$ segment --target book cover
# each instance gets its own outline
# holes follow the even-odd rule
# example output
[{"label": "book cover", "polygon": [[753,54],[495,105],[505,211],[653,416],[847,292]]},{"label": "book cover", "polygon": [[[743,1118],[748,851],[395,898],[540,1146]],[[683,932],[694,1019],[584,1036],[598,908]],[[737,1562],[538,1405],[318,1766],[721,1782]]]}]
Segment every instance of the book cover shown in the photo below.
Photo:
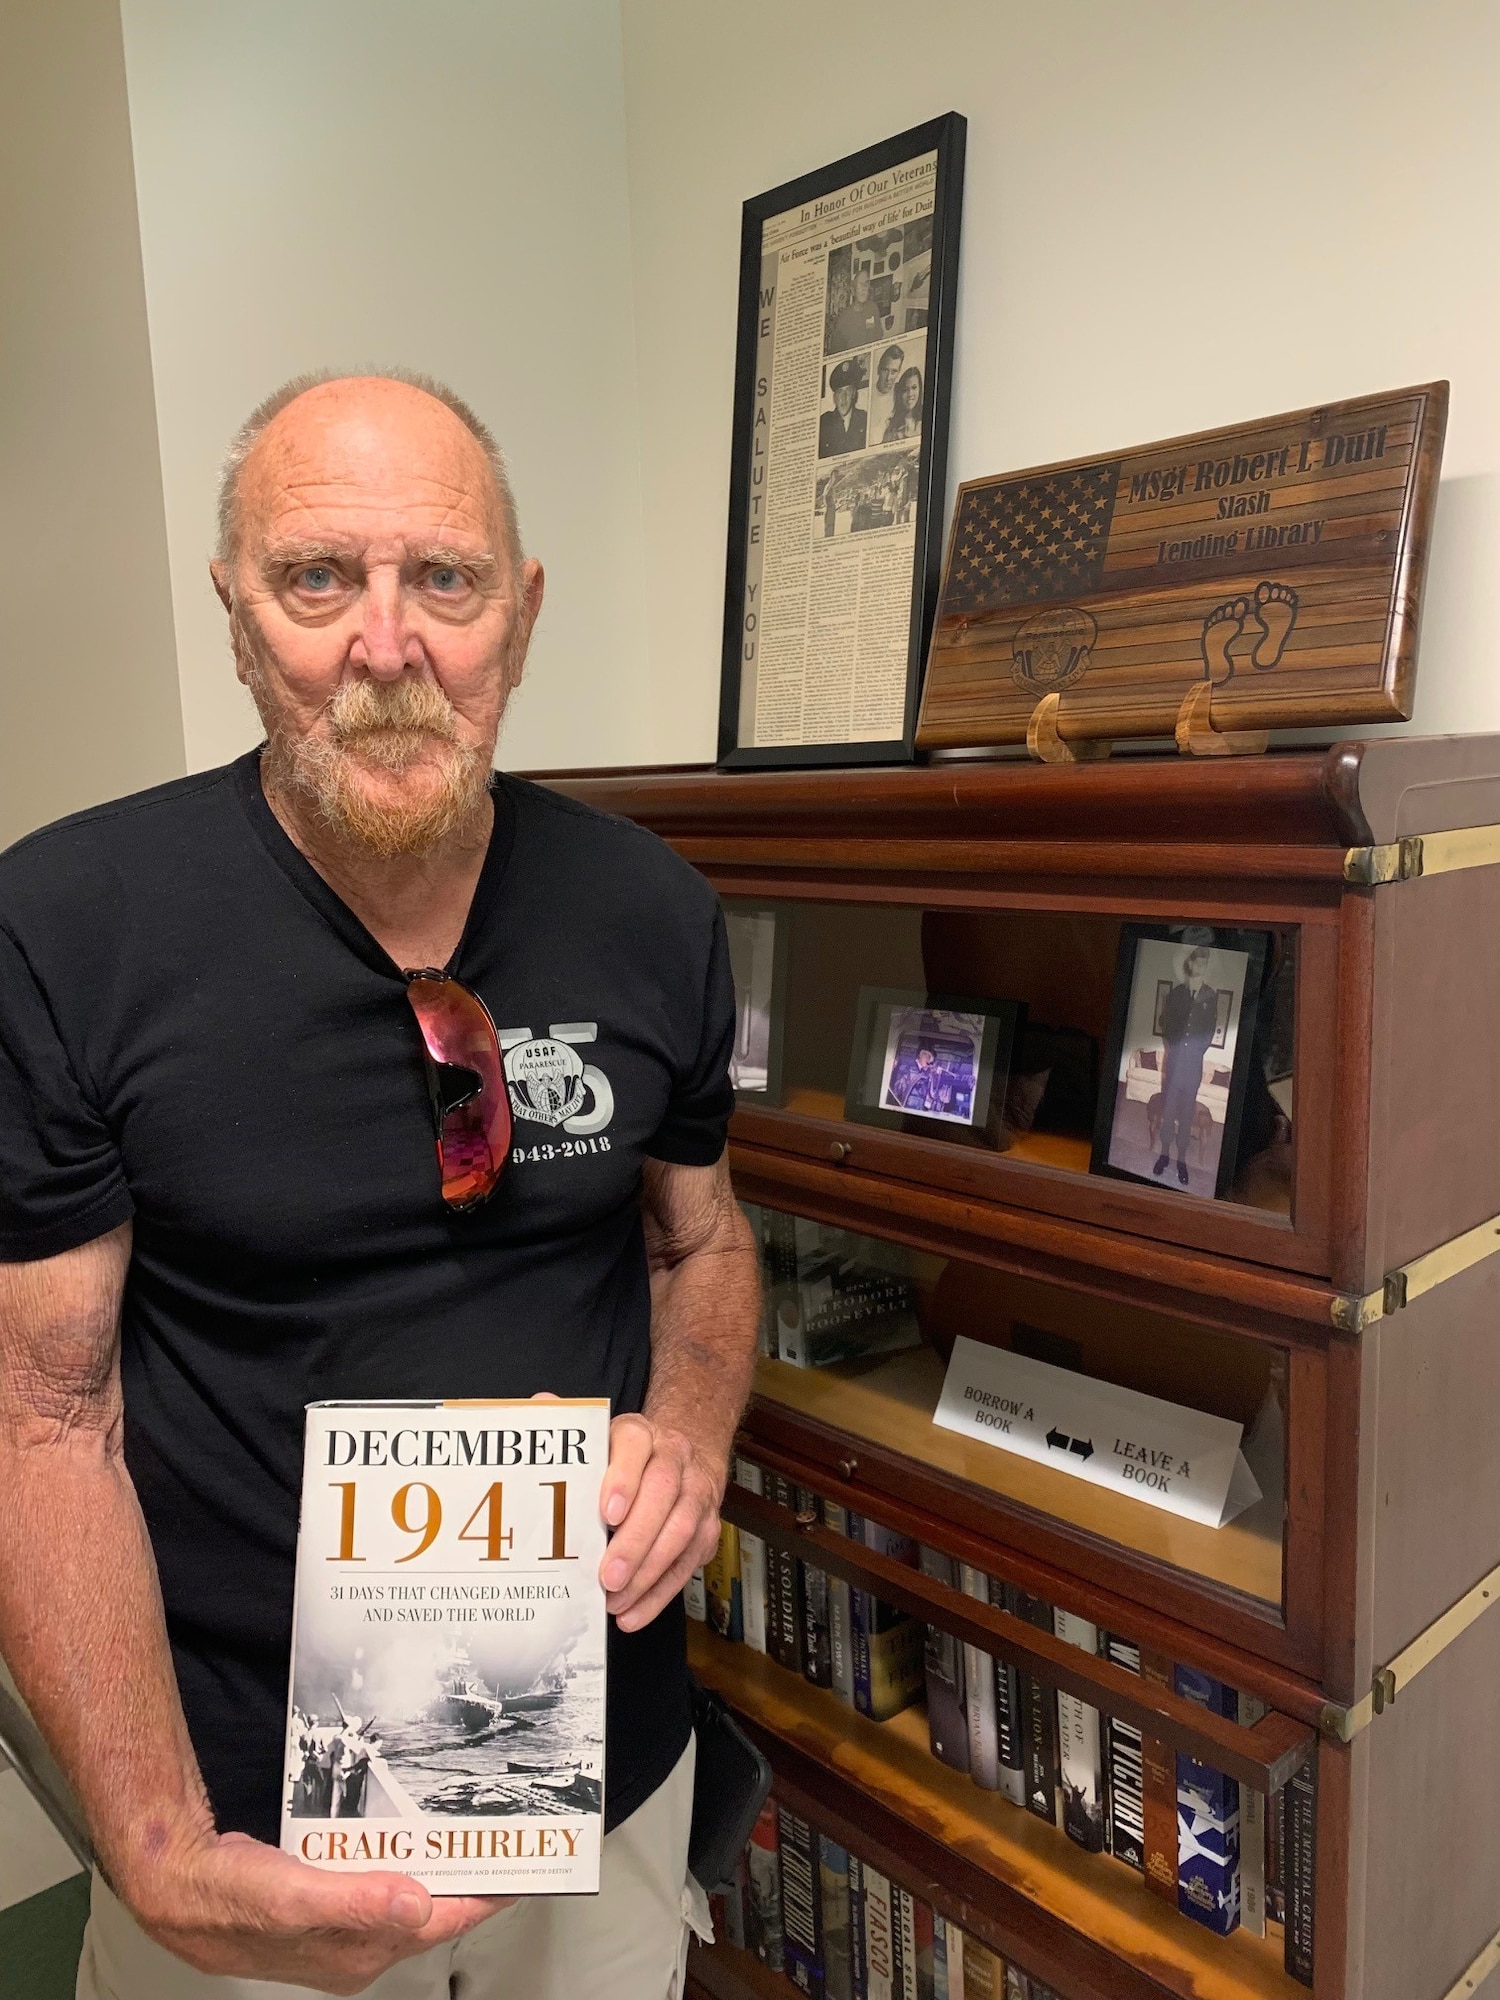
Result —
[{"label": "book cover", "polygon": [[[800,1600],[799,1565],[792,1540],[795,1530],[789,1520],[786,1536],[767,1537],[768,1587],[768,1652],[779,1664],[800,1675],[803,1669],[802,1642],[803,1631]],[[798,1487],[781,1474],[769,1474],[767,1496],[791,1515],[796,1511]]]},{"label": "book cover", "polygon": [[848,1875],[850,1926],[850,1963],[853,2000],[869,2000],[866,1930],[866,1897],[864,1864],[852,1851],[848,1856]]},{"label": "book cover", "polygon": [[707,1621],[720,1636],[735,1642],[743,1641],[743,1596],[740,1575],[740,1555],[738,1531],[732,1523],[721,1521],[718,1547],[714,1556],[704,1567],[703,1574],[707,1616]]},{"label": "book cover", "polygon": [[[1267,1795],[1243,1784],[1240,1790],[1240,1889],[1241,1925],[1250,1934],[1263,1938],[1266,1925],[1266,1839]],[[1267,1713],[1267,1704],[1252,1695],[1240,1691],[1238,1698],[1238,1718],[1241,1726],[1252,1727]]]},{"label": "book cover", "polygon": [[817,1838],[821,1892],[824,1990],[828,2000],[853,2000],[852,1957],[852,1926],[848,1851],[827,1835],[819,1834]]},{"label": "book cover", "polygon": [[[972,1780],[983,1789],[996,1790],[1000,1787],[996,1693],[996,1664],[989,1652],[965,1643],[962,1655],[964,1672],[968,1737],[968,1766]],[[969,1564],[960,1564],[960,1585],[964,1593],[988,1605],[991,1579],[983,1571]]]},{"label": "book cover", "polygon": [[[930,1747],[933,1756],[958,1771],[969,1771],[969,1745],[965,1698],[964,1650],[957,1638],[931,1623],[925,1627],[924,1673]],[[921,1573],[956,1590],[958,1583],[958,1563],[943,1553],[924,1545],[919,1550]]]},{"label": "book cover", "polygon": [[605,1544],[598,1494],[608,1459],[609,1406],[606,1400],[324,1403],[307,1407],[281,1838],[284,1851],[331,1870],[399,1869],[438,1894],[544,1894],[597,1892],[603,1810],[606,1611],[597,1575]]},{"label": "book cover", "polygon": [[[1173,1905],[1177,1905],[1178,1857],[1177,1781],[1175,1752],[1158,1738],[1143,1733],[1141,1743],[1143,1807],[1144,1877],[1148,1889]],[[1162,1655],[1147,1647],[1138,1648],[1141,1678],[1163,1688],[1172,1686],[1172,1664]]]},{"label": "book cover", "polygon": [[[1023,1699],[1023,1721],[1022,1742],[1026,1808],[1050,1824],[1060,1824],[1058,1797],[1060,1782],[1057,1733],[1057,1701],[1054,1689],[1028,1676],[1018,1676]],[[1042,1629],[1053,1630],[1053,1607],[1045,1600],[1017,1591],[1017,1614]]]},{"label": "book cover", "polygon": [[[886,1720],[920,1699],[923,1691],[925,1629],[921,1621],[862,1590],[851,1590],[851,1622],[854,1640],[855,1707],[878,1722]],[[916,1541],[864,1518],[859,1524],[865,1546],[915,1568],[919,1561]]]},{"label": "book cover", "polygon": [[746,1854],[748,1880],[747,1917],[747,1943],[761,1961],[773,1972],[782,1973],[786,1962],[782,1912],[779,1819],[778,1808],[774,1800],[767,1800],[756,1822]]},{"label": "book cover", "polygon": [[687,1616],[698,1622],[707,1622],[707,1607],[704,1568],[700,1567],[694,1571],[684,1588],[684,1606]]},{"label": "book cover", "polygon": [[[1178,1809],[1178,1909],[1218,1935],[1229,1935],[1239,1924],[1239,1788],[1236,1781],[1179,1751],[1176,1758]],[[1219,1715],[1233,1719],[1238,1711],[1238,1694],[1217,1679],[1180,1663],[1173,1672],[1176,1693]]]},{"label": "book cover", "polygon": [[893,1892],[889,1879],[866,1864],[863,1869],[865,1966],[865,1989],[867,2000],[896,2000]]},{"label": "book cover", "polygon": [[[1104,1851],[1105,1825],[1099,1715],[1097,1709],[1073,1694],[1057,1692],[1059,1765],[1064,1829],[1070,1839],[1090,1853]],[[1091,1654],[1098,1654],[1098,1633],[1095,1624],[1058,1608],[1054,1612],[1055,1635]]]},{"label": "book cover", "polygon": [[1284,1967],[1289,1976],[1310,1987],[1314,1977],[1317,1771],[1315,1753],[1301,1765],[1284,1789],[1285,1805],[1284,1859],[1285,1893]]},{"label": "book cover", "polygon": [[[766,1545],[761,1538],[742,1529],[739,1534],[743,1643],[761,1653],[767,1652],[767,1568]],[[742,1457],[736,1457],[733,1462],[735,1483],[757,1495],[764,1494],[764,1476],[761,1467]]]},{"label": "book cover", "polygon": [[[1109,1850],[1118,1860],[1140,1872],[1145,1872],[1145,1838],[1141,1731],[1109,1715],[1103,1719],[1106,1790],[1108,1809]],[[1137,1646],[1108,1632],[1101,1637],[1105,1657],[1131,1673],[1140,1673],[1140,1651]]]},{"label": "book cover", "polygon": [[933,1978],[934,2000],[962,2000],[962,1947],[961,1934],[956,1926],[949,1926],[940,1913],[933,1912]]},{"label": "book cover", "polygon": [[[1025,1806],[1025,1794],[1021,1699],[1018,1670],[1010,1661],[996,1657],[994,1664],[995,1707],[999,1790],[1006,1799],[1017,1806]],[[989,1599],[993,1607],[1015,1613],[1019,1595],[1014,1586],[992,1577],[989,1581]]]},{"label": "book cover", "polygon": [[812,2000],[821,2000],[823,1989],[821,1887],[816,1837],[808,1823],[781,1806],[779,1820],[785,1976]]},{"label": "book cover", "polygon": [[733,1883],[722,1893],[724,1924],[723,1935],[728,1943],[740,1949],[747,1949],[748,1939],[747,1914],[748,1890],[748,1862],[743,1854],[736,1865]]}]

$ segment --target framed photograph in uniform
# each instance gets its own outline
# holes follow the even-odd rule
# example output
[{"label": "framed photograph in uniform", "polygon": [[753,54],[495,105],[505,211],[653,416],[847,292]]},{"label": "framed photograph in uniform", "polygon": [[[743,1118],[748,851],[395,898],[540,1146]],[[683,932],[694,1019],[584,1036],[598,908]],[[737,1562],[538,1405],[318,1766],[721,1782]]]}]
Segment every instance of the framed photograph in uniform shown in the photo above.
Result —
[{"label": "framed photograph in uniform", "polygon": [[912,758],[920,685],[939,581],[965,134],[965,119],[953,112],[745,202],[743,216],[718,759],[721,768],[888,763]]}]

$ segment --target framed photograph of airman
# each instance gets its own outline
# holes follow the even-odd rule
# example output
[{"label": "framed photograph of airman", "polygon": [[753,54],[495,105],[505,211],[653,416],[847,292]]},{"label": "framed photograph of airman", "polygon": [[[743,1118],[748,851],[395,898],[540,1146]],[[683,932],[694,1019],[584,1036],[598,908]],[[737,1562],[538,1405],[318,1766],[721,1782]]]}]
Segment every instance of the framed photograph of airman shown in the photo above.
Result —
[{"label": "framed photograph of airman", "polygon": [[882,763],[912,759],[919,687],[939,578],[965,134],[964,118],[953,112],[746,202],[743,214],[718,759],[721,768]]},{"label": "framed photograph of airman", "polygon": [[1269,729],[1397,721],[1412,715],[1419,615],[1446,420],[1449,385],[1441,381],[1162,442],[1113,455],[969,481],[959,488],[925,678],[917,744],[925,752],[1027,743],[1035,754],[1059,762],[1106,753],[1112,740],[1175,734],[1180,749],[1205,755],[1262,749]]}]

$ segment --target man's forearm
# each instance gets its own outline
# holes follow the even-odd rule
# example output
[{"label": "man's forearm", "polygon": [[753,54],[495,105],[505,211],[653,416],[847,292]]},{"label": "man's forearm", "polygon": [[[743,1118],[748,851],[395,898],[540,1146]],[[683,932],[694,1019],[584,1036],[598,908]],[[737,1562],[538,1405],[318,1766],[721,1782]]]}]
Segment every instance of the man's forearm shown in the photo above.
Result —
[{"label": "man's forearm", "polygon": [[708,1461],[717,1468],[721,1491],[730,1449],[753,1379],[760,1298],[758,1258],[748,1228],[737,1215],[741,1227],[723,1242],[687,1255],[680,1263],[658,1271],[653,1283],[652,1374],[643,1414],[660,1427],[693,1438]]},{"label": "man's forearm", "polygon": [[0,1541],[0,1650],[81,1804],[105,1871],[126,1894],[150,1864],[212,1832],[212,1818],[184,1722],[169,1651],[154,1559],[137,1497],[123,1461],[115,1321],[129,1250],[129,1231],[123,1230],[44,1265],[0,1266],[0,1483],[6,1495],[7,1519]]}]

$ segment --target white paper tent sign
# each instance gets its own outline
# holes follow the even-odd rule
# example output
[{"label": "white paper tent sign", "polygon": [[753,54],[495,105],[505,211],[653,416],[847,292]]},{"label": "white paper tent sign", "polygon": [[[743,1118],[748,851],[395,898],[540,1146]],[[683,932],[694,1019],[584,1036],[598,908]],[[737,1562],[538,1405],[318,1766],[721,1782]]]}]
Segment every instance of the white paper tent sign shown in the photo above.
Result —
[{"label": "white paper tent sign", "polygon": [[956,1341],[933,1422],[938,1425],[1210,1527],[1220,1528],[1261,1498],[1261,1489],[1240,1451],[1243,1425],[959,1336]]}]

